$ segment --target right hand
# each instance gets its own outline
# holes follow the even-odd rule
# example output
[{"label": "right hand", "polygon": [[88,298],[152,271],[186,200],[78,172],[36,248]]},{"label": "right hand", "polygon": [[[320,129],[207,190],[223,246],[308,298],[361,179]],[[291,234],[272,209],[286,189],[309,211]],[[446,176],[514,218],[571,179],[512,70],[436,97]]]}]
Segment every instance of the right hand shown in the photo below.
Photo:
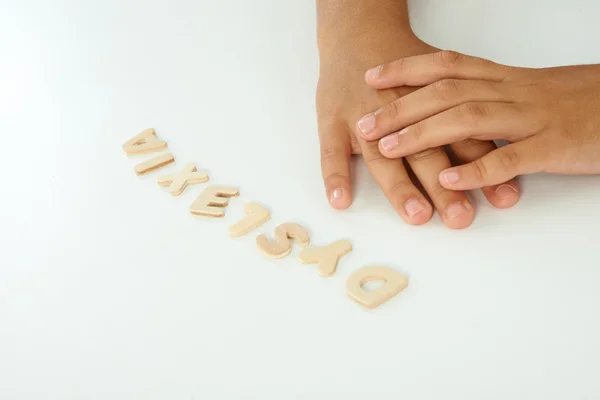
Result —
[{"label": "right hand", "polygon": [[474,162],[442,172],[439,182],[446,188],[455,190],[476,189],[487,185],[500,183],[517,175],[541,172],[561,174],[600,174],[600,65],[579,65],[537,69],[513,67],[450,51],[411,57],[373,69],[366,74],[366,81],[373,88],[384,88],[415,85],[425,87],[368,116],[369,120],[375,119],[374,128],[362,137],[369,142],[379,140],[380,152],[387,158],[399,158],[408,154],[466,139],[505,140],[512,143]]},{"label": "right hand", "polygon": [[[382,156],[376,143],[368,143],[354,134],[357,122],[362,116],[415,90],[407,87],[382,90],[375,90],[367,86],[364,80],[365,71],[372,67],[404,57],[439,51],[417,39],[377,34],[379,40],[365,40],[365,33],[358,40],[348,36],[340,40],[320,41],[321,68],[316,98],[321,154],[322,172],[328,198],[333,208],[342,209],[349,207],[352,201],[349,158],[353,154],[362,154],[370,172],[398,214],[409,224],[418,225],[428,222],[433,212],[433,207],[411,180],[402,159],[388,159]],[[458,229],[468,227],[474,219],[474,208],[464,192],[447,190],[439,184],[438,176],[441,171],[452,166],[449,156],[442,147],[431,149],[406,157],[407,162],[448,227]],[[495,207],[504,208],[514,205],[519,199],[518,187],[514,180],[504,184],[483,188],[484,195]],[[454,144],[450,147],[461,163],[473,161],[494,150],[496,146],[491,142],[469,140]]]}]

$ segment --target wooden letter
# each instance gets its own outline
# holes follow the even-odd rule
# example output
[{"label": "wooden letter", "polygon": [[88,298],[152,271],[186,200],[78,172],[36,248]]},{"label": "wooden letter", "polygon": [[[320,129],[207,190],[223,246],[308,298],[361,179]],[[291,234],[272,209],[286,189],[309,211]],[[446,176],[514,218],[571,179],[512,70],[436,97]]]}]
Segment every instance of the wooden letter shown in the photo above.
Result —
[{"label": "wooden letter", "polygon": [[300,254],[299,257],[300,262],[304,264],[312,264],[317,263],[319,275],[326,277],[333,275],[335,271],[340,258],[346,254],[352,251],[352,244],[346,240],[339,240],[325,247],[319,248],[311,248],[303,250]]},{"label": "wooden letter", "polygon": [[256,203],[249,203],[244,206],[244,212],[247,216],[229,228],[229,235],[232,237],[239,237],[244,235],[263,224],[270,219],[270,215],[267,209]]},{"label": "wooden letter", "polygon": [[167,153],[155,157],[151,159],[137,165],[135,169],[136,174],[141,175],[148,173],[152,171],[160,168],[173,162],[174,162],[174,157],[171,153]]},{"label": "wooden letter", "polygon": [[158,139],[154,129],[148,129],[143,131],[122,145],[124,151],[127,156],[132,155],[156,152],[164,149],[167,147],[167,143]]},{"label": "wooden letter", "polygon": [[[351,274],[347,281],[347,292],[350,298],[364,306],[373,309],[399,293],[408,285],[408,281],[406,277],[394,270],[387,267],[375,266],[360,269]],[[383,285],[372,291],[366,291],[362,286],[367,282],[374,280],[384,280]]]},{"label": "wooden letter", "polygon": [[190,211],[192,214],[212,217],[224,217],[224,212],[223,208],[228,205],[228,198],[238,196],[240,191],[237,188],[224,186],[209,186],[204,190],[190,206]]},{"label": "wooden letter", "polygon": [[300,246],[305,247],[309,245],[309,236],[307,231],[300,225],[292,223],[286,223],[278,226],[275,230],[275,243],[268,240],[265,234],[259,235],[256,239],[257,248],[266,256],[272,258],[282,258],[288,255],[292,249],[290,239],[295,238]]},{"label": "wooden letter", "polygon": [[203,172],[196,172],[195,164],[191,163],[185,166],[182,171],[176,174],[172,174],[163,176],[158,179],[159,186],[168,186],[171,194],[175,196],[179,195],[184,191],[188,184],[196,184],[206,182],[209,178],[207,174]]}]

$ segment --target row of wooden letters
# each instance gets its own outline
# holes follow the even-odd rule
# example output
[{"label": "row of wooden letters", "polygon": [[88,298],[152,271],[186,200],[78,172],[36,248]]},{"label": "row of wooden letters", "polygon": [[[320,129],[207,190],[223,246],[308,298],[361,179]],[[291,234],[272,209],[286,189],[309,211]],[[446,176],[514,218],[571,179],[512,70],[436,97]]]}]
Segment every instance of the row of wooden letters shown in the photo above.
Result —
[{"label": "row of wooden letters", "polygon": [[[317,264],[319,274],[324,277],[333,276],[341,257],[352,251],[352,244],[346,240],[339,240],[327,246],[307,248],[309,241],[308,232],[300,225],[293,223],[283,223],[275,229],[273,241],[268,239],[265,233],[259,235],[256,239],[257,248],[266,256],[272,258],[283,258],[292,251],[292,238],[299,246],[304,247],[299,256],[299,261],[304,264]],[[407,278],[391,268],[379,266],[368,266],[353,272],[348,278],[346,286],[349,297],[367,308],[375,308],[403,290],[408,284]],[[206,188],[190,206],[190,212],[195,215],[210,217],[223,217],[230,198],[239,195],[239,190],[234,187],[213,185]],[[207,182],[209,178],[206,173],[197,171],[194,164],[187,164],[180,172],[159,177],[158,184],[164,187],[168,187],[171,194],[176,196],[181,194],[188,185]],[[245,217],[230,227],[229,234],[233,237],[240,237],[259,227],[270,219],[269,211],[261,205],[251,202],[244,206]],[[157,152],[167,149],[167,142],[158,139],[154,129],[146,129],[123,144],[123,150],[127,156]],[[170,153],[163,153],[137,165],[134,170],[139,176],[163,167],[174,162],[176,158]],[[374,280],[383,281],[382,285],[370,292],[363,287],[365,283]]]}]

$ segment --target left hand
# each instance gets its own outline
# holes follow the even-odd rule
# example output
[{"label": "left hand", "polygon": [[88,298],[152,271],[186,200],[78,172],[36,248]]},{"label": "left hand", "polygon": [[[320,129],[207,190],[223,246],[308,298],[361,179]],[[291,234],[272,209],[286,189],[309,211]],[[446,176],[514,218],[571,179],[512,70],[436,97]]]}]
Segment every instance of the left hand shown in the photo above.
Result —
[{"label": "left hand", "polygon": [[442,171],[439,177],[441,186],[454,190],[468,190],[501,183],[522,174],[545,172],[561,174],[600,174],[600,65],[589,65],[536,69],[511,67],[450,51],[444,51],[431,54],[406,58],[369,70],[365,77],[368,84],[377,89],[405,86],[426,86],[421,89],[398,99],[368,115],[371,119],[375,116],[375,129],[360,135],[367,141],[379,140],[379,151],[387,158],[403,157],[430,148],[453,143],[467,139],[492,140],[505,139],[512,143],[467,164]]}]

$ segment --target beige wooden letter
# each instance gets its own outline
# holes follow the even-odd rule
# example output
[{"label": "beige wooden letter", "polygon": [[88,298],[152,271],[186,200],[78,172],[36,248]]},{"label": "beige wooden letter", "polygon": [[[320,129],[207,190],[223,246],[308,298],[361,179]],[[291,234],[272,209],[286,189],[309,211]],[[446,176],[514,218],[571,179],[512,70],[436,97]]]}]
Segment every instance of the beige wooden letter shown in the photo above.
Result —
[{"label": "beige wooden letter", "polygon": [[229,234],[232,237],[239,237],[244,235],[255,229],[270,219],[270,215],[267,209],[256,203],[249,203],[244,206],[244,212],[247,216],[230,227]]},{"label": "beige wooden letter", "polygon": [[307,231],[300,225],[292,223],[286,223],[278,226],[275,230],[274,234],[275,238],[275,242],[269,241],[265,234],[259,235],[256,239],[257,248],[266,256],[272,258],[282,258],[288,255],[292,249],[290,239],[296,239],[301,247],[306,247],[309,243],[309,236]]},{"label": "beige wooden letter", "polygon": [[326,277],[333,275],[335,271],[340,258],[346,254],[352,251],[352,244],[346,240],[339,240],[325,247],[319,248],[311,248],[303,250],[300,254],[299,257],[300,262],[304,264],[312,264],[317,263],[319,275]]},{"label": "beige wooden letter", "polygon": [[137,165],[135,169],[136,174],[141,175],[148,173],[152,171],[160,168],[173,162],[174,162],[174,157],[171,153],[167,153],[155,157],[151,159]]},{"label": "beige wooden letter", "polygon": [[154,129],[148,129],[143,131],[126,142],[122,146],[124,151],[127,156],[132,155],[156,152],[164,149],[167,147],[167,143],[158,139]]},{"label": "beige wooden letter", "polygon": [[[350,298],[363,306],[374,309],[389,299],[401,292],[408,284],[408,279],[398,272],[387,267],[375,266],[361,268],[351,274],[347,281],[347,292]],[[367,282],[373,280],[384,280],[383,285],[372,291],[367,291],[363,289],[363,285]]]},{"label": "beige wooden letter", "polygon": [[182,171],[176,174],[172,174],[163,176],[158,179],[158,184],[164,187],[168,186],[171,194],[175,196],[179,195],[184,191],[188,184],[196,184],[206,182],[209,178],[207,174],[203,172],[197,172],[195,165],[191,163],[185,166]]},{"label": "beige wooden letter", "polygon": [[212,217],[224,217],[224,212],[223,208],[228,205],[228,198],[238,196],[240,191],[237,188],[224,186],[209,186],[204,190],[190,206],[190,211],[192,214]]}]

